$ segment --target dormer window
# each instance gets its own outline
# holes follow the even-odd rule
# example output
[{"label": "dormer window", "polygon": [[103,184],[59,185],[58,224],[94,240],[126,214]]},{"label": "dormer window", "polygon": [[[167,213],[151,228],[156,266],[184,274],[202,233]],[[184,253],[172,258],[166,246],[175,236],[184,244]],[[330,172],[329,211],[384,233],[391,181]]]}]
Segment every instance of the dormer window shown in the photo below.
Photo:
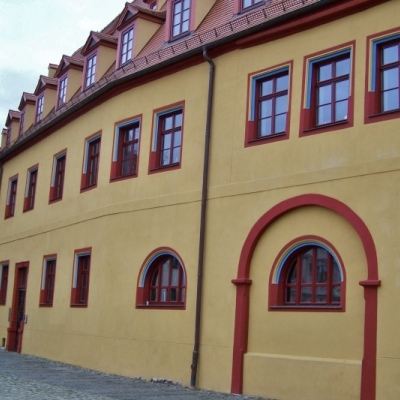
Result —
[{"label": "dormer window", "polygon": [[131,28],[122,33],[121,39],[121,54],[120,65],[121,65],[128,61],[132,58],[133,40],[133,32],[134,30],[132,26]]},{"label": "dormer window", "polygon": [[264,3],[266,1],[264,0],[241,0],[242,2],[242,10],[244,10],[251,7],[255,6],[260,3]]},{"label": "dormer window", "polygon": [[190,13],[190,0],[177,0],[172,2],[172,33],[170,37],[175,38],[188,32],[189,31]]},{"label": "dormer window", "polygon": [[67,83],[67,76],[66,76],[61,79],[60,80],[59,84],[58,103],[58,107],[62,106],[65,102],[66,101]]},{"label": "dormer window", "polygon": [[44,95],[43,95],[39,97],[37,101],[36,118],[36,120],[35,118],[36,123],[40,121],[42,119],[44,103]]},{"label": "dormer window", "polygon": [[86,88],[92,85],[95,81],[95,77],[97,58],[97,54],[93,55],[87,59],[86,69],[85,86]]}]

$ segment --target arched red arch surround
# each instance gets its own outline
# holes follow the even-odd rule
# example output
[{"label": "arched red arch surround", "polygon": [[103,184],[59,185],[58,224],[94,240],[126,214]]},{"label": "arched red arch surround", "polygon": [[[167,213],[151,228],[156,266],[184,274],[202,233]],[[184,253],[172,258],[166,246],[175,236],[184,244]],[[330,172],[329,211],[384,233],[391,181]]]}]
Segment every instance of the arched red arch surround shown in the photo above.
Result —
[{"label": "arched red arch surround", "polygon": [[360,399],[365,400],[374,400],[376,388],[376,360],[377,338],[377,289],[380,284],[378,276],[378,269],[376,249],[372,236],[363,220],[351,209],[343,203],[333,198],[317,194],[307,194],[298,196],[281,202],[265,213],[256,223],[250,231],[246,239],[241,252],[238,269],[237,278],[231,281],[237,286],[236,295],[235,326],[234,331],[233,358],[231,392],[241,394],[243,389],[243,371],[244,355],[247,351],[248,339],[249,309],[249,299],[251,280],[249,276],[252,257],[258,241],[267,228],[276,220],[290,211],[307,206],[316,206],[325,208],[333,211],[340,215],[348,221],[358,235],[362,243],[367,261],[367,279],[359,283],[364,287],[365,308],[364,329],[364,339],[361,382]]}]

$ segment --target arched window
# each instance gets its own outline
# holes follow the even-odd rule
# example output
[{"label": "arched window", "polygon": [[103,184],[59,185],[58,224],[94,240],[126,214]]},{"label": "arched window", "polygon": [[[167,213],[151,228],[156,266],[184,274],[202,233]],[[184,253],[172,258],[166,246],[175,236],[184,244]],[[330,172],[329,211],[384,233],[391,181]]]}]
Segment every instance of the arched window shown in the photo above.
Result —
[{"label": "arched window", "polygon": [[151,269],[150,291],[149,300],[151,304],[165,304],[169,303],[176,304],[183,304],[185,299],[185,295],[186,283],[184,274],[178,260],[174,257],[169,255],[167,256],[161,257],[154,262]]},{"label": "arched window", "polygon": [[288,260],[285,266],[284,283],[284,304],[299,305],[339,305],[341,301],[341,275],[339,267],[336,261],[333,257],[326,249],[316,246],[310,246],[305,248],[301,248],[292,255]]},{"label": "arched window", "polygon": [[186,276],[185,271],[179,258],[169,250],[162,249],[149,257],[144,264],[141,275],[138,282],[136,307],[141,308],[159,308],[184,309],[186,298]]},{"label": "arched window", "polygon": [[271,277],[269,293],[269,309],[297,309],[301,310],[312,309],[322,309],[344,311],[345,284],[343,263],[333,246],[325,240],[315,236],[310,237],[304,237],[296,239],[283,248],[277,257],[271,272]]}]

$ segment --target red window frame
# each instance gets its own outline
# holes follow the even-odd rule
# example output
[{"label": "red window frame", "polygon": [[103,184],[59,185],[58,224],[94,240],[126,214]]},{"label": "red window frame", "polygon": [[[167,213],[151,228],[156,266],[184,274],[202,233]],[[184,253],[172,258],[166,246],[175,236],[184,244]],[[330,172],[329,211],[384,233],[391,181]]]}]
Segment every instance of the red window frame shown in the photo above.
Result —
[{"label": "red window frame", "polygon": [[90,271],[91,259],[91,248],[75,250],[73,277],[73,283],[71,293],[71,306],[80,306],[87,307],[88,303],[89,291]]},{"label": "red window frame", "polygon": [[[354,66],[355,41],[304,57],[304,72],[305,74],[303,88],[303,107],[301,111],[300,126],[300,137],[344,129],[353,127],[354,123],[354,80],[355,64]],[[324,119],[318,120],[318,114],[319,110],[322,117],[324,110],[328,116]],[[326,79],[325,74],[329,69],[329,66],[333,66],[330,70],[333,73]],[[348,107],[343,107],[345,103]],[[342,68],[348,66],[348,69]],[[330,110],[330,116],[327,114]]]},{"label": "red window frame", "polygon": [[154,127],[154,133],[151,153],[149,163],[149,174],[153,173],[181,168],[183,139],[184,113],[184,106],[180,103],[176,103],[165,109],[154,110],[155,117],[153,121]]},{"label": "red window frame", "polygon": [[3,262],[0,263],[1,272],[0,270],[0,274],[1,276],[0,285],[0,305],[5,305],[6,303],[7,296],[8,278],[9,266],[8,262]]},{"label": "red window frame", "polygon": [[84,165],[82,177],[81,182],[81,191],[91,189],[97,187],[98,179],[98,174],[100,157],[101,141],[101,136],[95,134],[95,137],[91,139],[86,141],[84,160]]},{"label": "red window frame", "polygon": [[10,178],[9,184],[9,188],[7,196],[7,200],[5,214],[5,218],[9,218],[14,216],[16,203],[17,188],[18,182],[18,177],[16,176],[17,177]]},{"label": "red window frame", "polygon": [[42,94],[42,95],[38,97],[37,102],[36,112],[35,121],[36,123],[40,121],[42,118],[44,106],[44,94]]},{"label": "red window frame", "polygon": [[119,180],[134,177],[138,175],[138,168],[140,147],[141,125],[141,115],[132,119],[120,122],[115,124],[116,130],[114,145],[113,157],[111,169],[111,180]]},{"label": "red window frame", "polygon": [[50,190],[50,196],[49,201],[52,202],[62,199],[63,193],[65,175],[66,159],[66,153],[62,153],[57,155],[54,159],[52,178]]},{"label": "red window frame", "polygon": [[[371,72],[366,76],[366,81],[365,88],[366,92],[364,120],[365,124],[400,118],[400,31],[398,30],[391,30],[367,37],[367,62],[366,69]],[[384,51],[391,47],[397,48],[397,60],[391,60],[391,62],[385,63],[384,58]],[[390,92],[398,91],[392,100],[397,102],[396,107],[386,108],[384,92]],[[388,73],[392,71],[390,79],[387,81],[395,84],[389,88],[385,87],[385,83],[383,77],[384,74]]]},{"label": "red window frame", "polygon": [[86,62],[85,79],[85,88],[87,88],[91,86],[91,85],[95,83],[95,79],[97,60],[97,53],[94,54],[87,58]]},{"label": "red window frame", "polygon": [[162,249],[158,249],[155,257],[154,253],[148,257],[146,262],[142,267],[143,274],[139,281],[140,282],[137,289],[136,304],[136,308],[172,309],[179,310],[185,309],[187,290],[187,283],[185,270],[179,258],[167,250]]},{"label": "red window frame", "polygon": [[133,26],[125,30],[121,35],[120,60],[120,65],[122,65],[132,59],[133,49],[133,42],[134,28]]},{"label": "red window frame", "polygon": [[172,2],[171,17],[171,30],[170,34],[172,39],[176,39],[189,33],[190,29],[191,7],[191,0],[176,0]]},{"label": "red window frame", "polygon": [[59,80],[59,84],[58,101],[58,107],[61,107],[66,102],[67,84],[68,80],[68,76],[66,75]]},{"label": "red window frame", "polygon": [[42,279],[42,284],[40,296],[40,307],[52,307],[53,303],[54,295],[55,284],[56,268],[56,255],[48,255],[44,257]]},{"label": "red window frame", "polygon": [[34,209],[36,191],[37,185],[38,172],[38,168],[36,165],[35,168],[28,170],[27,184],[24,201],[24,206],[23,211],[25,212]]},{"label": "red window frame", "polygon": [[[284,286],[282,303],[285,305],[306,306],[340,306],[341,300],[341,284],[339,267],[331,254],[325,249],[315,246],[308,246],[299,250],[292,255],[286,264],[282,283]],[[321,263],[321,257],[318,257],[318,252],[322,252],[326,253],[326,270],[323,270]],[[304,261],[306,255],[312,259],[306,266]],[[325,301],[318,299],[318,295],[320,299],[325,297]],[[336,279],[335,276],[335,269],[336,271]]]}]

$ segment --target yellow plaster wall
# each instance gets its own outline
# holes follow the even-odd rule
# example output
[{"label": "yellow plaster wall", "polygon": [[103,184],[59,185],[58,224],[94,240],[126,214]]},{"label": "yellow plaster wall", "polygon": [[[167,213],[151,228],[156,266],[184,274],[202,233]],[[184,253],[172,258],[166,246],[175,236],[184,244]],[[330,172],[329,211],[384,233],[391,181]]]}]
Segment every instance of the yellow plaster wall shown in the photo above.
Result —
[{"label": "yellow plaster wall", "polygon": [[56,106],[57,92],[56,88],[46,88],[44,91],[44,99],[43,108],[42,119],[44,119],[55,107]]},{"label": "yellow plaster wall", "polygon": [[20,122],[19,120],[17,121],[13,120],[11,123],[10,144],[11,143],[18,138],[19,131],[19,126]]},{"label": "yellow plaster wall", "polygon": [[116,48],[112,48],[105,46],[100,45],[98,49],[97,56],[97,62],[95,75],[96,77],[96,82],[99,81],[115,62],[117,53]]},{"label": "yellow plaster wall", "polygon": [[137,56],[143,48],[156,32],[160,28],[160,24],[142,18],[138,18],[135,23],[134,36],[135,41],[133,58]]},{"label": "yellow plaster wall", "polygon": [[196,1],[192,2],[192,6],[194,10],[194,29],[197,29],[202,21],[215,3],[217,1],[215,0],[203,0],[201,1]]},{"label": "yellow plaster wall", "polygon": [[30,128],[35,121],[35,118],[36,104],[27,104],[25,107],[25,113],[23,131],[24,133]]},{"label": "yellow plaster wall", "polygon": [[[24,333],[23,351],[110,372],[149,377],[156,375],[188,383],[193,340],[200,188],[208,78],[208,67],[205,63],[140,87],[130,89],[87,113],[4,165],[3,182],[16,173],[20,173],[15,217],[4,221],[0,239],[0,259],[10,259],[10,286],[13,281],[13,265],[28,258],[31,262],[27,298],[29,320]],[[203,296],[201,344],[198,378],[198,386],[228,392],[231,384],[232,352],[236,289],[231,280],[237,277],[238,259],[248,233],[260,217],[279,202],[303,194],[318,193],[340,200],[360,216],[370,231],[376,245],[382,286],[378,290],[378,354],[377,399],[395,398],[398,391],[400,348],[396,328],[400,323],[395,304],[400,303],[398,249],[400,218],[397,205],[400,162],[397,120],[367,125],[363,124],[366,36],[398,26],[397,13],[400,3],[388,2],[379,7],[275,41],[225,54],[216,59],[216,82],[212,129],[210,176]],[[363,290],[357,282],[367,278],[365,254],[351,225],[332,212],[314,208],[305,208],[280,218],[263,235],[256,249],[251,266],[249,349],[245,357],[244,393],[288,399],[355,398],[359,396],[364,322]],[[285,244],[301,235],[318,235],[330,241],[340,253],[346,269],[346,313],[267,312],[269,274],[275,257]],[[355,109],[354,128],[299,138],[299,123],[304,56],[355,39]],[[286,62],[293,59],[290,140],[244,148],[248,74]],[[188,275],[187,311],[135,310],[134,305],[138,271],[145,257],[158,246],[172,247],[182,256]],[[153,110],[185,99],[182,169],[148,175],[148,159],[151,142]],[[142,119],[138,178],[109,183],[115,122],[141,114]],[[74,249],[93,246],[88,309],[71,309],[69,305]],[[85,138],[100,130],[102,134],[98,188],[81,194],[79,188]],[[42,256],[50,253],[58,253],[54,308],[45,310],[38,307]],[[63,201],[48,206],[48,200],[53,154],[68,147]],[[22,215],[22,200],[27,168],[40,160],[35,210]],[[9,293],[6,307],[0,307],[0,337],[5,334]],[[5,208],[6,190],[1,190],[0,210]]]},{"label": "yellow plaster wall", "polygon": [[68,72],[67,84],[66,101],[67,102],[77,93],[80,88],[82,84],[82,75],[83,75],[82,71],[76,70],[71,68]]}]

